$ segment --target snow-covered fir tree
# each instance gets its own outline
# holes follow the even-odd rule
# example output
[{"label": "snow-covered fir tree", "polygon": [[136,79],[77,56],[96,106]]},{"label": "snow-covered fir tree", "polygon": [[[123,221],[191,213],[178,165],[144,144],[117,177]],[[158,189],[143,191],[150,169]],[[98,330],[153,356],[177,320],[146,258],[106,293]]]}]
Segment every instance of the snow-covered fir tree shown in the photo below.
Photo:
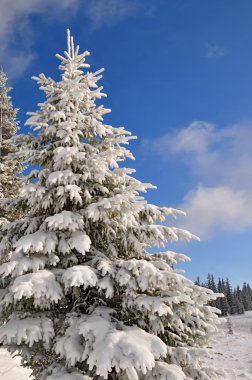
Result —
[{"label": "snow-covered fir tree", "polygon": [[12,198],[16,196],[20,185],[16,174],[21,171],[21,167],[17,158],[11,157],[9,156],[16,151],[16,147],[14,143],[9,141],[16,133],[18,129],[18,124],[16,119],[17,109],[14,109],[9,94],[10,89],[7,85],[7,77],[2,69],[0,72],[0,222],[6,219],[8,220],[14,217],[10,209],[6,209],[4,200],[8,198]]},{"label": "snow-covered fir tree", "polygon": [[[215,331],[219,320],[215,313],[216,309],[206,304],[216,297],[212,291],[196,285],[177,272],[174,266],[178,260],[189,260],[185,255],[169,251],[159,252],[159,248],[165,248],[166,243],[194,239],[190,232],[160,224],[167,218],[179,216],[181,211],[149,205],[140,194],[153,186],[139,181],[132,176],[133,170],[122,166],[122,162],[134,157],[125,147],[133,137],[123,128],[115,128],[103,123],[103,116],[110,111],[101,105],[96,105],[96,100],[105,96],[97,83],[101,76],[102,69],[94,73],[85,70],[90,66],[85,61],[89,53],[79,54],[79,47],[74,47],[73,39],[68,35],[68,49],[63,56],[57,55],[61,62],[62,78],[57,82],[43,74],[35,78],[46,96],[38,111],[31,114],[27,122],[36,132],[27,145],[25,151],[27,164],[39,167],[30,174],[30,183],[21,189],[20,198],[14,202],[15,208],[26,204],[30,212],[27,217],[1,226],[0,256],[6,261],[0,266],[0,273],[2,286],[0,308],[2,315],[8,320],[0,329],[0,341],[11,351],[20,353],[23,365],[31,367],[34,379],[45,380],[152,380],[218,379],[222,374],[204,367],[201,359],[205,353],[204,345]],[[157,247],[157,253],[150,254],[146,251],[151,246]]]}]

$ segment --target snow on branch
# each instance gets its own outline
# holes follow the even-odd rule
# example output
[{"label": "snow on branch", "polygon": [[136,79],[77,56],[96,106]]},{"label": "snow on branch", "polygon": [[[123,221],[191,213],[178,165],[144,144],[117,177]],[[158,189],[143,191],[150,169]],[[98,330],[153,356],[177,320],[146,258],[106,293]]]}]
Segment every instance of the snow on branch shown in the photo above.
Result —
[{"label": "snow on branch", "polygon": [[[90,315],[83,315],[81,318],[75,317],[69,319],[70,326],[66,331],[64,336],[58,340],[56,347],[56,351],[61,357],[65,357],[68,363],[73,366],[77,361],[86,360],[90,370],[96,368],[96,374],[108,379],[109,372],[114,368],[117,373],[125,370],[130,380],[139,380],[138,372],[145,374],[155,366],[155,360],[166,355],[166,346],[159,338],[148,333],[136,326],[126,326],[122,324],[118,325],[113,321],[112,310],[107,308],[99,307]],[[80,342],[84,340],[83,346]]]}]

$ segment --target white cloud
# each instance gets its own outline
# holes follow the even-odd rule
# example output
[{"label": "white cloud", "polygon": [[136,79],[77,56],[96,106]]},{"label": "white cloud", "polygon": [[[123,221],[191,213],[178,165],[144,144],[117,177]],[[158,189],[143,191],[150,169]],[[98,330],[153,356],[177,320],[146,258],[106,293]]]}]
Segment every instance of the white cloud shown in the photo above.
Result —
[{"label": "white cloud", "polygon": [[141,6],[140,0],[89,0],[85,6],[85,13],[89,18],[91,22],[93,28],[96,29],[100,28],[104,26],[109,26],[114,25],[125,19],[125,18],[134,15],[138,11]]},{"label": "white cloud", "polygon": [[199,178],[200,182],[208,184],[216,184],[220,183],[226,185],[236,188],[252,188],[252,172],[247,171],[252,162],[252,151],[251,147],[252,131],[252,123],[240,123],[224,128],[218,128],[212,124],[200,121],[195,121],[187,127],[182,129],[174,130],[152,143],[152,149],[161,154],[163,158],[175,155],[187,164],[190,171]]},{"label": "white cloud", "polygon": [[0,64],[7,72],[12,79],[21,75],[33,60],[35,56],[33,52],[34,35],[32,29],[31,16],[38,15],[50,20],[60,19],[64,13],[68,17],[78,9],[90,22],[90,27],[94,30],[105,26],[110,27],[124,20],[125,18],[137,15],[150,15],[154,8],[153,4],[151,0],[146,0],[144,3],[140,0],[38,0],[0,0]]},{"label": "white cloud", "polygon": [[187,217],[179,223],[183,223],[183,228],[189,229],[196,234],[202,239],[208,239],[218,232],[222,232],[225,231],[238,233],[252,227],[252,195],[250,191],[246,190],[236,190],[229,187],[200,187],[188,193],[179,208],[183,209],[187,213]]},{"label": "white cloud", "polygon": [[9,79],[10,77],[13,81],[13,79],[21,76],[29,66],[31,64],[35,57],[36,56],[29,51],[28,51],[24,53],[13,50],[8,52],[8,63],[7,67],[4,66],[5,71],[7,69]]},{"label": "white cloud", "polygon": [[160,148],[162,153],[168,148],[170,152],[174,153],[178,153],[182,152],[187,153],[196,153],[198,154],[207,150],[208,150],[208,146],[211,141],[217,137],[213,133],[215,127],[213,124],[201,121],[194,121],[186,128],[182,129],[178,131],[175,130],[158,139],[154,143],[154,148]]},{"label": "white cloud", "polygon": [[218,128],[210,123],[195,121],[185,128],[173,131],[158,139],[152,143],[152,149],[161,154],[163,158],[167,159],[172,155],[176,156],[185,166],[195,184],[195,188],[188,192],[183,201],[179,207],[186,211],[188,215],[183,222],[193,232],[204,238],[210,237],[214,233],[221,230],[233,232],[240,232],[252,227],[252,151],[251,147],[252,135],[252,123],[241,123],[222,128]]},{"label": "white cloud", "polygon": [[209,45],[207,49],[206,56],[209,59],[214,59],[223,57],[227,55],[228,55],[229,51],[225,48],[220,46],[221,45],[215,44],[211,44],[213,45]]},{"label": "white cloud", "polygon": [[56,0],[52,2],[49,0],[23,0],[17,1],[1,0],[0,5],[0,57],[1,65],[7,70],[8,74],[14,77],[21,75],[34,58],[32,51],[31,53],[32,39],[32,33],[30,27],[29,20],[30,16],[38,14],[47,14],[51,17],[53,14],[58,17],[61,12],[73,10],[77,5],[79,0]]}]

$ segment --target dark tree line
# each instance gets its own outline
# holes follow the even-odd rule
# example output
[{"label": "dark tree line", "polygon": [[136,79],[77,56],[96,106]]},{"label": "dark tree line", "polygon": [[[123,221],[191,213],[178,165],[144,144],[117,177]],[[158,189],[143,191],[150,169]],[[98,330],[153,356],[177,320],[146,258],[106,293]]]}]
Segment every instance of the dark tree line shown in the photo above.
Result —
[{"label": "dark tree line", "polygon": [[222,315],[235,314],[243,314],[245,311],[252,310],[252,289],[248,283],[244,282],[242,287],[238,286],[232,287],[228,278],[224,279],[220,277],[217,282],[212,274],[208,274],[206,282],[202,282],[198,276],[195,283],[198,285],[211,289],[214,293],[223,293],[225,297],[216,299],[216,300],[211,302],[211,305],[221,310]]}]

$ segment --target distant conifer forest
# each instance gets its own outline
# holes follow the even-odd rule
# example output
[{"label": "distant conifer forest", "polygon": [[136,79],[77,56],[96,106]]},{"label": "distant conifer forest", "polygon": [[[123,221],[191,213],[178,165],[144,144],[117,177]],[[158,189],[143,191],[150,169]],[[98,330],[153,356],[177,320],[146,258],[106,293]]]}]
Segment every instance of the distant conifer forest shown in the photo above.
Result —
[{"label": "distant conifer forest", "polygon": [[244,282],[241,288],[238,284],[238,286],[232,287],[228,278],[224,279],[220,278],[216,281],[213,274],[208,273],[206,282],[202,282],[198,276],[194,284],[205,287],[211,290],[216,293],[223,293],[225,297],[211,301],[211,305],[221,310],[221,315],[226,316],[230,314],[242,314],[246,311],[252,310],[252,291],[251,287],[248,283]]}]

